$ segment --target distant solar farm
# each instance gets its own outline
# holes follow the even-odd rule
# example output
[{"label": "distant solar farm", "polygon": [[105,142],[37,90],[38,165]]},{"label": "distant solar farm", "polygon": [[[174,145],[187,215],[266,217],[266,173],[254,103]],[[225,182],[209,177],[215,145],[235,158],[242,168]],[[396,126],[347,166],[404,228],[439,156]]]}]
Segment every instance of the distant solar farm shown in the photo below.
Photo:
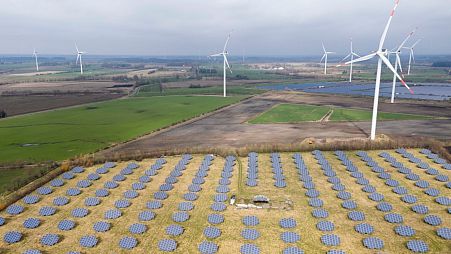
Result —
[{"label": "distant solar farm", "polygon": [[450,189],[451,165],[427,149],[399,149],[386,151],[329,152],[256,154],[251,153],[246,157],[203,155],[185,155],[145,160],[138,162],[115,163],[111,162],[89,168],[75,167],[26,196],[0,213],[0,252],[7,253],[234,253],[252,254],[257,253],[375,253],[451,253],[451,206]]}]

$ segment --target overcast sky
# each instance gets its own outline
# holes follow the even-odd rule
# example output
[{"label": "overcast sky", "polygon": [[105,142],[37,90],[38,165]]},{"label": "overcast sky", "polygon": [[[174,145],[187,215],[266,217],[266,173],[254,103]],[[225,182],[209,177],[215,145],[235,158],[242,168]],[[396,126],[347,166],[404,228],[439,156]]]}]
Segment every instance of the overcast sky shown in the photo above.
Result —
[{"label": "overcast sky", "polygon": [[[314,55],[321,54],[321,40],[325,43],[328,50],[345,54],[348,50],[350,37],[353,38],[356,51],[365,53],[375,49],[390,12],[394,4],[394,0],[76,0],[0,0],[0,54],[30,54],[34,46],[42,54],[71,54],[75,51],[74,42],[83,50],[90,54],[135,55],[206,55],[221,50],[228,33],[233,30],[229,51],[233,55],[240,55],[244,52],[248,55]],[[423,38],[423,42],[417,46],[417,54],[451,54],[451,0],[401,0],[387,39],[386,48],[393,48],[402,41],[406,34],[418,26],[419,30],[411,43],[416,39]]]}]

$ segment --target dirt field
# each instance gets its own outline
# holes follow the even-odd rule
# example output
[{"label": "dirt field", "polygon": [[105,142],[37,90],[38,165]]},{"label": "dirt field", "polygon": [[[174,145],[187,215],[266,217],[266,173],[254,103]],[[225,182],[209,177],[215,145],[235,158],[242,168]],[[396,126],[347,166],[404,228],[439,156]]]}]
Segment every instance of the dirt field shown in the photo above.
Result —
[{"label": "dirt field", "polygon": [[[304,171],[300,171],[291,153],[280,153],[280,164],[286,188],[275,187],[273,164],[269,154],[258,154],[258,166],[257,187],[247,186],[248,157],[237,158],[237,163],[226,166],[224,157],[215,157],[202,175],[199,167],[207,157],[202,155],[194,155],[184,170],[175,170],[175,166],[181,161],[182,156],[166,157],[167,164],[153,171],[148,169],[157,162],[155,158],[136,163],[140,166],[127,172],[122,170],[133,162],[124,162],[105,171],[97,171],[102,165],[87,168],[84,172],[73,171],[74,179],[59,178],[64,182],[62,186],[46,184],[53,191],[45,195],[36,191],[30,194],[39,198],[35,204],[26,204],[22,199],[15,204],[24,207],[24,211],[14,216],[2,210],[0,216],[6,220],[0,231],[2,238],[7,232],[16,231],[24,234],[19,242],[10,244],[0,241],[0,253],[22,253],[29,249],[37,249],[45,253],[65,253],[72,250],[87,253],[164,253],[158,250],[160,241],[166,238],[176,242],[175,253],[198,253],[199,244],[206,241],[216,246],[219,253],[239,253],[245,244],[251,244],[262,253],[279,253],[287,247],[296,247],[308,253],[323,253],[333,249],[342,250],[347,253],[370,254],[376,251],[364,247],[363,240],[369,237],[375,237],[383,241],[382,253],[411,253],[405,245],[411,240],[420,240],[427,244],[430,253],[450,253],[449,241],[438,236],[436,232],[439,228],[449,228],[451,224],[446,206],[437,203],[412,181],[407,179],[386,161],[378,156],[383,151],[370,151],[367,155],[412,195],[417,198],[416,204],[428,205],[430,215],[440,216],[442,223],[438,226],[431,226],[423,221],[426,216],[412,211],[410,204],[401,201],[402,195],[395,194],[390,186],[352,151],[344,154],[355,166],[361,175],[354,175],[344,166],[336,155],[326,151],[321,155],[333,169],[327,171],[318,164],[318,158],[310,153],[303,153],[299,155],[305,166]],[[416,174],[445,196],[448,190],[443,182],[438,181],[415,164],[393,151],[388,151],[389,155]],[[237,203],[246,204],[257,194],[267,195],[273,209],[239,209],[229,204],[230,195],[237,195]],[[384,201],[392,205],[392,212],[383,212],[376,208],[378,202],[371,200],[356,179],[365,178],[376,191],[384,196]],[[415,235],[411,237],[400,236],[394,232],[399,223],[390,223],[383,218],[389,213],[396,213],[404,219],[403,224],[415,229]],[[451,174],[416,150],[407,150],[414,156],[434,168],[447,177]],[[97,190],[106,188],[106,182],[113,182],[118,186],[108,188],[108,195],[98,197],[100,204],[92,206],[85,205],[88,197],[96,199]],[[187,202],[193,206],[185,211],[189,218],[185,221],[174,221],[174,214],[181,211],[179,204]],[[105,218],[106,211],[116,208],[118,199],[130,204],[119,208],[121,216],[117,218]],[[327,246],[321,242],[321,237],[328,234],[335,234],[341,241],[335,246]],[[138,242],[131,250],[120,249],[119,241],[125,237],[131,237]],[[80,239],[87,235],[95,236],[98,241],[95,247],[89,248],[81,246]],[[45,234],[56,234],[60,239],[52,246],[42,245],[41,240]],[[354,227],[362,222],[373,226],[374,232],[365,235],[357,232]],[[333,189],[332,179],[337,180],[343,185],[349,198],[338,198],[339,191]],[[242,231],[247,228],[256,230],[258,235],[254,240],[244,240]],[[24,228],[23,223],[28,218],[40,219],[40,225],[33,229]],[[284,232],[291,232],[299,235],[300,239],[288,243],[281,240]],[[103,233],[95,231],[94,224],[100,221],[108,222],[111,227]],[[170,224],[183,227],[183,232],[177,236],[170,235],[166,229]],[[203,231],[208,227],[213,227],[220,231],[220,237],[207,238]],[[40,216],[40,209],[45,206],[56,207],[56,213],[49,216]],[[63,220],[70,220],[76,224],[69,230],[60,230],[57,225]],[[364,221],[352,221],[347,214],[352,211],[364,213]],[[280,225],[280,221],[287,218],[295,219],[295,227],[283,229]],[[256,225],[246,226],[242,221],[247,216],[256,216],[260,222]],[[318,229],[320,220],[334,224],[332,230],[323,232]],[[145,226],[144,233],[133,233],[128,230],[135,222]],[[318,207],[327,210],[327,218],[315,218],[312,214]],[[214,224],[207,219],[210,214],[217,214],[225,219],[222,223]],[[76,208],[88,209],[86,217],[74,217],[71,212]],[[347,209],[342,206],[346,199],[354,201],[357,207],[353,209]],[[309,194],[305,182],[311,182],[318,194]],[[66,191],[71,188],[79,189],[81,193],[75,196],[69,196]],[[186,200],[183,195],[190,192],[198,195],[196,200]],[[225,192],[226,200],[214,202],[215,195]],[[145,211],[154,215],[149,219],[143,220],[138,216]],[[56,205],[54,199],[68,197],[68,203]],[[177,180],[170,184],[171,188],[163,191],[163,186],[167,187],[171,175]],[[212,204],[225,206],[224,210],[216,211],[212,209]],[[164,192],[168,197],[163,199],[155,198],[157,192]],[[158,200],[162,207],[152,207],[148,202]],[[135,196],[126,198],[124,192],[135,190]],[[81,179],[96,179],[87,181],[90,185],[82,185]],[[316,196],[321,205],[311,205]],[[116,175],[124,176],[124,180],[113,180]],[[220,185],[220,178],[227,180]],[[335,177],[327,177],[333,172]],[[229,192],[217,188],[227,188]],[[230,169],[230,174],[223,168]],[[142,187],[137,187],[140,182]]]},{"label": "dirt field", "polygon": [[11,92],[28,92],[28,91],[36,93],[55,92],[53,91],[64,92],[89,91],[94,93],[95,92],[126,92],[130,90],[130,88],[114,88],[113,86],[119,84],[109,81],[91,81],[87,82],[69,81],[64,81],[60,82],[42,82],[22,83],[12,84],[0,85],[0,93]]},{"label": "dirt field", "polygon": [[[161,152],[175,148],[198,147],[242,147],[247,145],[283,143],[288,144],[302,141],[306,138],[313,137],[320,139],[329,138],[341,138],[368,137],[370,130],[370,122],[342,122],[283,124],[250,124],[246,122],[279,103],[301,103],[319,105],[329,105],[345,107],[363,108],[372,109],[372,98],[360,98],[331,95],[317,95],[293,93],[275,93],[271,92],[218,112],[212,115],[189,124],[180,126],[164,132],[146,137],[103,151],[102,154],[127,153],[137,151]],[[380,102],[380,111],[391,112],[432,115],[449,118],[442,120],[408,121],[387,121],[378,123],[378,134],[410,136],[427,136],[442,139],[451,139],[451,110],[448,102],[415,102],[398,100],[397,104],[393,105],[386,102]]]}]

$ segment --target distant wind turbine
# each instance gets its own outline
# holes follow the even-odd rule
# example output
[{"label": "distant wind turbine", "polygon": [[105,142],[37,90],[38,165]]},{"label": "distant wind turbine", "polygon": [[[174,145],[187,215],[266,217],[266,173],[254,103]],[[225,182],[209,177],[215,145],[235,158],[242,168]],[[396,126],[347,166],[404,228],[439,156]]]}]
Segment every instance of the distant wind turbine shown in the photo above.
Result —
[{"label": "distant wind turbine", "polygon": [[38,51],[37,53],[36,49],[33,50],[33,55],[35,59],[36,71],[39,72],[38,56]]},{"label": "distant wind turbine", "polygon": [[231,74],[232,72],[232,71],[228,61],[227,58],[228,53],[227,48],[228,43],[231,37],[231,34],[228,35],[228,36],[222,52],[217,54],[211,55],[209,56],[212,57],[223,56],[224,63],[223,68],[223,97],[226,97],[226,81],[227,83],[226,76],[227,70],[228,68]]},{"label": "distant wind turbine", "polygon": [[408,67],[408,71],[407,75],[410,75],[411,69],[411,64],[413,59],[413,62],[415,62],[414,53],[414,49],[417,44],[422,40],[420,39],[418,40],[410,47],[404,47],[402,48],[410,50],[409,62]]},{"label": "distant wind turbine", "polygon": [[395,5],[391,12],[390,16],[380,40],[378,48],[376,52],[345,63],[348,64],[365,61],[369,60],[377,56],[378,58],[378,63],[376,79],[372,118],[371,130],[370,139],[375,141],[377,120],[378,109],[378,105],[380,89],[381,77],[382,67],[382,63],[384,63],[397,77],[408,90],[413,94],[413,92],[410,88],[402,78],[395,70],[387,58],[388,53],[387,49],[384,49],[384,44],[391,22],[397,8],[399,4],[399,0],[395,0]]},{"label": "distant wind turbine", "polygon": [[352,61],[354,60],[354,56],[357,57],[361,57],[353,51],[353,42],[351,37],[350,47],[350,51],[349,55],[346,56],[341,62],[342,62],[348,59],[351,61],[350,68],[349,82],[352,82],[353,69],[353,65]]},{"label": "distant wind turbine", "polygon": [[80,63],[80,73],[83,74],[83,70],[82,57],[83,54],[86,54],[86,52],[83,52],[79,50],[77,44],[75,44],[75,45],[77,52],[77,58],[76,63],[77,65],[79,61]]},{"label": "distant wind turbine", "polygon": [[327,74],[327,70],[328,56],[330,54],[335,54],[335,52],[330,52],[326,51],[326,49],[323,43],[322,42],[322,46],[324,54],[323,55],[320,62],[321,64],[324,59],[325,61],[324,72],[325,76]]},{"label": "distant wind turbine", "polygon": [[[389,55],[391,54],[395,54],[395,72],[399,71],[398,70],[398,65],[401,72],[402,73],[403,72],[400,55],[402,49],[407,42],[412,36],[416,31],[418,29],[415,29],[407,35],[407,36],[404,40],[400,45],[399,47],[394,50],[396,51],[390,52],[389,51]],[[393,80],[392,90],[391,99],[391,103],[394,103],[395,92],[396,90],[397,77],[398,76],[394,75]]]}]

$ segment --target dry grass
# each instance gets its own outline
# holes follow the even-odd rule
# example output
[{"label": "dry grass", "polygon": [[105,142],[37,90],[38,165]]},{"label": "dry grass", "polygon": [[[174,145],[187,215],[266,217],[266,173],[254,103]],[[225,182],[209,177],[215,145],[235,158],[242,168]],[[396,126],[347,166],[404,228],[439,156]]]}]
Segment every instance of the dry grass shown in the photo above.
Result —
[{"label": "dry grass", "polygon": [[[84,207],[84,201],[86,197],[94,196],[95,190],[100,188],[129,162],[123,162],[96,181],[79,196],[70,198],[72,202],[60,208],[54,216],[42,217],[38,215],[39,208],[45,205],[51,205],[54,198],[58,196],[64,196],[67,189],[76,186],[77,182],[93,172],[98,166],[91,167],[75,178],[67,181],[63,187],[55,188],[53,193],[47,196],[43,196],[40,202],[34,205],[26,205],[21,201],[17,202],[27,208],[23,213],[14,217],[0,211],[0,216],[7,218],[7,223],[0,228],[0,236],[13,229],[25,233],[24,239],[19,243],[10,246],[0,241],[0,253],[20,253],[29,248],[43,249],[46,253],[64,253],[68,251],[82,251],[88,253],[127,253],[119,249],[118,241],[122,236],[131,235],[127,230],[130,225],[138,222],[138,215],[145,207],[179,160],[181,156],[167,157],[167,163],[144,189],[139,191],[139,197],[131,200],[132,205],[123,210],[123,216],[112,221],[112,228],[107,233],[95,233],[92,227],[95,222],[102,220],[105,211],[114,207],[114,201],[123,198],[122,194],[154,163],[155,159],[147,159],[139,162],[140,167],[115,189],[110,190],[110,196],[102,199],[100,206],[88,208],[91,214],[84,218],[72,218],[70,211],[76,207]],[[275,188],[269,154],[259,154],[259,183],[257,187],[249,187],[245,185],[247,166],[247,157],[241,157],[242,171],[240,176],[238,163],[234,168],[230,194],[237,194],[239,198],[249,198],[257,194],[263,194],[275,201],[289,199],[294,203],[294,210],[236,210],[230,206],[222,213],[225,217],[225,222],[217,226],[221,229],[222,235],[212,241],[220,246],[218,253],[239,253],[240,246],[244,243],[252,243],[258,245],[262,253],[278,253],[286,247],[296,245],[308,253],[323,253],[331,248],[326,247],[320,243],[321,232],[315,228],[319,220],[310,215],[313,209],[309,206],[292,158],[292,153],[281,153],[281,159],[287,186],[283,189]],[[361,242],[365,238],[354,230],[354,226],[359,223],[347,219],[347,210],[341,207],[341,201],[336,195],[313,156],[309,153],[301,153],[327,210],[331,213],[328,219],[336,225],[333,233],[340,236],[341,244],[338,248],[350,253],[375,253],[364,248]],[[164,232],[167,226],[174,223],[171,218],[179,203],[184,201],[182,195],[186,193],[203,158],[202,154],[195,156],[169,193],[169,198],[163,201],[163,208],[155,210],[156,218],[148,222],[141,222],[148,226],[148,230],[145,234],[136,236],[139,242],[133,253],[157,252],[158,241],[164,238],[171,238]],[[186,229],[182,236],[172,238],[178,242],[178,249],[173,253],[197,253],[198,245],[204,240],[203,231],[208,224],[207,215],[213,213],[210,209],[224,163],[223,157],[216,157],[205,180],[198,200],[194,201],[195,209],[189,212],[191,218],[186,222],[180,224]],[[394,229],[395,225],[384,222],[383,213],[375,208],[376,203],[368,199],[363,191],[331,152],[323,152],[358,205],[358,209],[366,214],[366,222],[376,227],[373,235],[382,239],[386,245],[382,253],[409,253],[405,246],[406,241],[413,238],[403,238],[395,234]],[[347,152],[348,156],[377,190],[385,196],[385,200],[393,204],[395,212],[400,213],[404,218],[406,224],[412,226],[417,232],[415,239],[422,239],[428,243],[432,253],[449,253],[451,249],[449,243],[437,236],[434,228],[422,222],[423,216],[412,212],[407,204],[403,203],[395,193],[352,152]],[[434,203],[433,198],[429,197],[393,169],[377,155],[380,151],[367,152],[383,167],[392,172],[393,179],[397,180],[419,199],[419,203],[428,205],[432,214],[437,214],[443,219],[443,227],[451,227],[449,216],[444,207]],[[295,231],[301,235],[301,240],[296,244],[286,244],[279,237],[284,230],[279,225],[279,219],[289,217],[295,218],[298,226],[290,231]],[[256,241],[245,241],[240,234],[245,227],[240,220],[247,215],[259,216],[260,224],[255,227],[261,235]],[[450,193],[447,188],[391,150],[390,154],[405,164],[443,193]],[[38,241],[44,233],[59,233],[62,237],[62,241],[53,247],[43,247]],[[83,249],[79,244],[80,237],[86,234],[96,234],[100,239],[98,246],[92,249]],[[56,223],[69,217],[78,223],[72,231],[59,231]],[[27,217],[37,217],[43,221],[37,229],[26,229],[21,225]],[[433,163],[413,149],[408,151],[433,165]],[[450,172],[440,172],[451,177]]]}]

